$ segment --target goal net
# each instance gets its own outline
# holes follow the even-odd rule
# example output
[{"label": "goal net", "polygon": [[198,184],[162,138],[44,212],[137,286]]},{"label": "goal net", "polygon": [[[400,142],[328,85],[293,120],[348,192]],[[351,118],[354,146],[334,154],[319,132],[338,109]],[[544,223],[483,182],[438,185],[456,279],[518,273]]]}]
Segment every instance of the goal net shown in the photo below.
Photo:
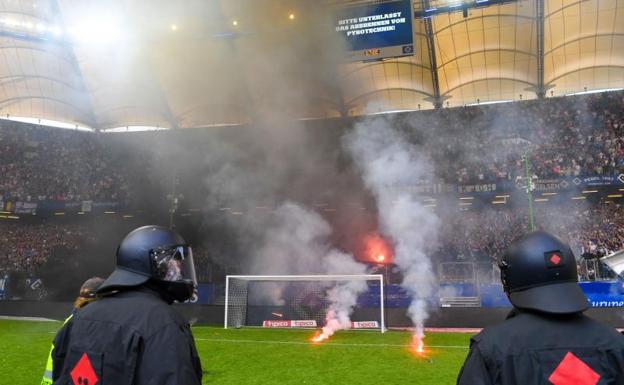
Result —
[{"label": "goal net", "polygon": [[[383,275],[377,274],[366,274],[364,275],[277,275],[273,276],[263,275],[230,275],[226,276],[224,327],[228,328],[245,326],[295,328],[312,328],[325,326],[326,317],[329,310],[337,306],[333,299],[338,291],[340,296],[354,295],[354,302],[350,316],[350,327],[356,329],[378,329],[385,332]],[[340,293],[340,292],[357,286],[357,293]]]}]

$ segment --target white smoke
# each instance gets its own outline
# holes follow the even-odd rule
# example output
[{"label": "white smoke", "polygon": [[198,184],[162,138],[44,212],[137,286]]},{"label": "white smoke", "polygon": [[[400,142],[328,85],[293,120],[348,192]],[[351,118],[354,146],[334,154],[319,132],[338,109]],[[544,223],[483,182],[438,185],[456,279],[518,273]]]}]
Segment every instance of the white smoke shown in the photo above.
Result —
[{"label": "white smoke", "polygon": [[[350,317],[357,302],[358,295],[367,289],[366,281],[358,280],[344,281],[331,288],[328,293],[328,297],[330,304],[326,317],[326,323],[322,330],[322,336],[327,339],[338,330],[347,329],[351,327],[351,321]],[[336,250],[332,250],[323,260],[324,269],[328,272],[343,271],[347,274],[365,274],[367,268],[362,264],[354,261],[352,256],[340,252]]]},{"label": "white smoke", "polygon": [[[329,241],[332,230],[329,224],[317,213],[292,202],[285,202],[276,209],[271,220],[258,230],[264,233],[260,247],[251,259],[251,270],[256,274],[278,275],[285,274],[305,275],[314,274],[365,274],[366,266],[355,261],[353,257],[332,247]],[[368,288],[364,280],[340,282],[327,291],[329,306],[323,331],[329,338],[336,330],[351,328],[350,316],[356,304],[358,296]],[[283,304],[283,286],[277,284],[271,287],[266,287],[265,296],[273,295],[272,304]]]},{"label": "white smoke", "polygon": [[362,175],[366,185],[376,197],[381,232],[393,241],[395,249],[395,262],[404,275],[402,285],[409,293],[413,299],[408,311],[416,329],[416,335],[420,340],[424,335],[424,324],[428,316],[427,300],[434,294],[436,281],[427,251],[436,246],[439,220],[433,211],[424,207],[410,187],[429,177],[434,169],[428,160],[415,145],[410,143],[405,134],[394,129],[392,119],[376,118],[357,123],[353,131],[346,136],[343,143],[353,158]]}]

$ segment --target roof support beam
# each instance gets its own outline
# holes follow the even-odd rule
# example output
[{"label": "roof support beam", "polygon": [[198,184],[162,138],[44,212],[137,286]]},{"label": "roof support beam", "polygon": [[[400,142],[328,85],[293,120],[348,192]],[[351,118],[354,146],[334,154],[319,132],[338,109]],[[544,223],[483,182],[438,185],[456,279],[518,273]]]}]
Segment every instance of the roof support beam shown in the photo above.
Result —
[{"label": "roof support beam", "polygon": [[544,18],[544,0],[536,0],[536,22],[537,54],[537,83],[536,92],[538,99],[544,99],[546,92],[544,81],[544,27],[545,23]]},{"label": "roof support beam", "polygon": [[519,1],[517,0],[486,0],[484,1],[470,1],[462,2],[457,4],[432,8],[429,7],[429,2],[427,2],[427,7],[424,7],[424,2],[422,9],[415,11],[415,17],[420,18],[432,16],[438,14],[442,14],[460,11],[467,15],[468,10],[476,8],[482,8],[487,7],[493,5],[500,5],[512,2]]},{"label": "roof support beam", "polygon": [[[439,79],[437,69],[437,64],[435,42],[431,17],[427,17],[423,19],[425,25],[426,37],[430,68],[433,86],[433,98],[430,99],[436,109],[442,108],[443,104],[443,101],[440,96]],[[421,0],[423,9],[429,9],[430,5],[429,0]]]}]

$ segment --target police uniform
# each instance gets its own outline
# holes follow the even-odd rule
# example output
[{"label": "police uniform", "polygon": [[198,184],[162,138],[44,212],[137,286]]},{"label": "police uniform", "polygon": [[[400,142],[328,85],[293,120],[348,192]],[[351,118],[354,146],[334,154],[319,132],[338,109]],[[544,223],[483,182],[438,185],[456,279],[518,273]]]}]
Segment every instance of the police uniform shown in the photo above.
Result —
[{"label": "police uniform", "polygon": [[624,385],[624,337],[615,330],[582,314],[590,305],[578,285],[575,259],[569,247],[552,235],[542,232],[534,232],[512,243],[501,262],[501,276],[505,290],[514,308],[503,323],[485,329],[471,339],[470,351],[458,378],[459,385]]},{"label": "police uniform", "polygon": [[613,329],[605,326],[581,314],[560,315],[514,310],[503,323],[486,329],[471,339],[470,352],[459,376],[458,385],[538,385],[542,384],[555,385],[624,385],[624,337]]},{"label": "police uniform", "polygon": [[[200,360],[188,322],[169,305],[175,300],[181,302],[190,298],[197,287],[191,250],[177,233],[159,226],[145,226],[131,232],[124,239],[117,250],[117,267],[97,291],[102,298],[77,312],[71,321],[71,326],[62,329],[55,341],[54,364],[54,385],[98,385],[103,384],[126,385],[201,385],[202,371]],[[56,378],[57,367],[61,371]]]},{"label": "police uniform", "polygon": [[[97,383],[147,385],[201,384],[202,374],[201,364],[188,323],[153,290],[143,287],[131,290],[123,291],[95,302],[76,314],[66,335],[59,338],[58,345],[65,347],[66,351],[59,351],[57,355],[63,357],[63,369],[55,384],[64,384],[87,385]],[[71,340],[68,344],[62,342],[66,336]]]}]

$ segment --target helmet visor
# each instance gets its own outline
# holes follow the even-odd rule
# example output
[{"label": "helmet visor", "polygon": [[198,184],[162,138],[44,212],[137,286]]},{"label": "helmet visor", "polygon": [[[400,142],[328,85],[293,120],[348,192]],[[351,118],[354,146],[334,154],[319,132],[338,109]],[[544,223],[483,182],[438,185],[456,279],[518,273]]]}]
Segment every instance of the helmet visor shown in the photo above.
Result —
[{"label": "helmet visor", "polygon": [[192,249],[188,246],[179,245],[175,246],[155,249],[150,252],[150,257],[152,268],[152,277],[161,281],[176,282],[182,281],[191,282],[197,287],[197,281],[192,252]]}]

